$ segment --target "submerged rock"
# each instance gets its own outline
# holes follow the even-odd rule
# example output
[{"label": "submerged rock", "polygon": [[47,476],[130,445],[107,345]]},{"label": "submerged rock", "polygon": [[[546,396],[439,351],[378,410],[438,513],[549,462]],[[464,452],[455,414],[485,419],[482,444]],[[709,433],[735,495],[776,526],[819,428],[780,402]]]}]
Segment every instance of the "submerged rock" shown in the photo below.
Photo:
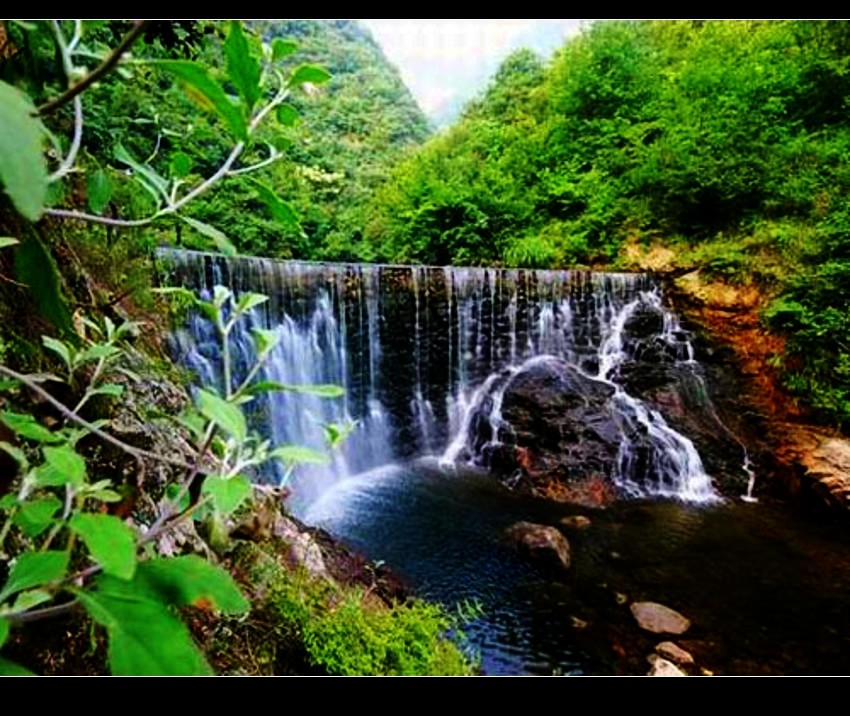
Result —
[{"label": "submerged rock", "polygon": [[643,629],[654,633],[683,634],[690,628],[692,622],[676,611],[659,603],[649,602],[635,602],[629,607],[639,626]]},{"label": "submerged rock", "polygon": [[508,537],[513,540],[521,552],[537,563],[550,568],[564,571],[568,570],[571,564],[570,546],[565,537],[554,527],[526,522],[518,522],[510,527],[507,531]]}]

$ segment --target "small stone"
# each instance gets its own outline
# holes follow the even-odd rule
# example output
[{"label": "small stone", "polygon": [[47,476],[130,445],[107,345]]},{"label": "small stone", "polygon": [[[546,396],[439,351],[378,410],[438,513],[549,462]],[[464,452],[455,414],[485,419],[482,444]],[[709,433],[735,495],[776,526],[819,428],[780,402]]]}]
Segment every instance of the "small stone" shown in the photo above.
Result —
[{"label": "small stone", "polygon": [[624,593],[619,592],[615,592],[615,600],[617,605],[621,605],[625,604],[628,600],[628,596]]},{"label": "small stone", "polygon": [[611,551],[610,554],[611,559],[613,559],[618,560],[622,558],[622,556],[619,552],[613,551]]},{"label": "small stone", "polygon": [[631,604],[630,609],[638,624],[643,629],[655,633],[683,634],[692,626],[690,620],[674,610],[661,604],[650,602],[636,602]]},{"label": "small stone", "polygon": [[656,652],[662,657],[678,665],[690,665],[694,664],[694,660],[691,654],[674,643],[670,641],[666,641],[656,645]]},{"label": "small stone", "polygon": [[569,529],[579,531],[584,530],[590,527],[591,523],[590,519],[581,515],[566,516],[559,521],[561,525]]},{"label": "small stone", "polygon": [[675,665],[669,661],[655,654],[651,654],[648,658],[652,666],[647,676],[685,676],[687,675]]}]

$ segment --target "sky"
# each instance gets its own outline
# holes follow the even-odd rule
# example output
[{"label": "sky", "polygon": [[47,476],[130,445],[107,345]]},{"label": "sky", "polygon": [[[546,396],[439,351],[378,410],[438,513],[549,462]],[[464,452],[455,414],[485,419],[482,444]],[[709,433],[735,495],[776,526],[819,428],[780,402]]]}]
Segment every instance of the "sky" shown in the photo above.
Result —
[{"label": "sky", "polygon": [[482,91],[503,60],[512,50],[527,46],[547,58],[570,35],[576,33],[584,20],[360,20],[368,27],[388,58],[400,71],[403,79],[428,117],[438,126],[443,126],[456,119],[464,103]]}]

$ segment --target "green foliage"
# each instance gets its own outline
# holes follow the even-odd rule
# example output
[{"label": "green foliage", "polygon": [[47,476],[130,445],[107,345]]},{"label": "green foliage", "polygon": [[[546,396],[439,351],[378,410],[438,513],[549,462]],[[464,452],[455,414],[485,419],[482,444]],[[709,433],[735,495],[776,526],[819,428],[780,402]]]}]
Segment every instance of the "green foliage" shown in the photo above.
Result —
[{"label": "green foliage", "polygon": [[108,514],[75,514],[68,523],[69,528],[81,538],[94,561],[101,565],[104,573],[125,580],[132,579],[136,569],[136,551],[135,534],[132,529],[119,519]]},{"label": "green foliage", "polygon": [[[71,422],[49,429],[29,415],[0,410],[0,420],[20,438],[31,443],[25,451],[5,443],[5,450],[20,464],[16,490],[0,500],[0,553],[12,558],[8,577],[0,592],[0,618],[5,633],[9,625],[60,597],[72,595],[108,633],[110,667],[115,674],[206,674],[211,670],[173,609],[188,606],[242,614],[249,606],[225,571],[198,557],[152,558],[141,548],[169,525],[166,518],[186,519],[211,509],[218,525],[252,498],[252,484],[238,472],[272,459],[286,459],[288,467],[316,458],[313,454],[277,453],[249,433],[240,405],[259,365],[255,366],[238,391],[228,387],[223,398],[208,391],[199,391],[198,412],[182,418],[182,424],[195,424],[198,462],[183,480],[167,489],[157,510],[160,519],[143,531],[100,509],[119,498],[108,480],[91,483],[86,460],[74,447],[86,435],[100,428],[80,417],[78,411],[95,396],[119,397],[121,386],[113,382],[122,371],[126,353],[125,338],[133,332],[130,324],[116,326],[107,318],[102,325],[85,320],[89,336],[78,345],[45,336],[44,343],[60,360],[66,384],[77,388],[79,400],[64,412]],[[238,321],[267,298],[248,293],[236,301],[229,291],[218,286],[212,302],[203,305],[219,329],[225,355],[229,352],[228,335]],[[193,475],[203,467],[205,473],[199,502],[185,502]],[[43,377],[24,376],[8,387],[17,391],[21,382],[36,386]],[[207,453],[219,433],[226,439],[214,456]],[[13,672],[16,666],[4,660],[2,669]],[[266,358],[271,341],[257,353]],[[139,458],[130,445],[121,447]]]},{"label": "green foliage", "polygon": [[387,607],[372,600],[360,588],[335,586],[325,580],[313,579],[302,573],[284,571],[275,564],[264,564],[259,569],[266,593],[265,604],[273,630],[266,638],[264,646],[284,648],[294,643],[305,651],[308,664],[326,673],[336,675],[468,675],[475,672],[470,660],[449,637],[450,632],[457,633],[459,623],[438,606],[416,601]]},{"label": "green foliage", "polygon": [[47,170],[42,148],[43,130],[40,121],[33,116],[34,109],[28,97],[18,89],[4,82],[0,81],[0,135],[0,181],[18,211],[27,218],[34,221],[41,217],[47,188]]},{"label": "green foliage", "polygon": [[15,250],[15,270],[17,279],[28,287],[28,291],[40,314],[49,321],[63,334],[70,334],[72,330],[70,313],[61,287],[59,270],[51,253],[45,246],[39,233],[29,226],[25,234],[22,238],[21,243]]},{"label": "green foliage", "polygon": [[508,57],[485,92],[467,108],[460,123],[402,160],[371,200],[358,255],[393,262],[463,263],[542,267],[611,265],[623,256],[624,243],[651,237],[674,248],[678,265],[702,269],[707,276],[738,283],[756,282],[780,299],[765,317],[771,327],[788,337],[784,368],[788,384],[832,421],[847,426],[850,413],[845,289],[839,279],[850,256],[850,175],[846,160],[850,146],[847,116],[850,81],[847,24],[834,22],[760,21],[596,22],[566,43],[546,65],[525,50]]},{"label": "green foliage", "polygon": [[820,411],[824,418],[842,427],[850,426],[850,344],[847,340],[850,328],[850,261],[838,260],[814,267],[792,279],[787,290],[770,305],[764,316],[769,326],[787,336],[785,363],[785,379],[788,386]]},{"label": "green foliage", "polygon": [[211,78],[205,68],[195,63],[184,61],[162,61],[159,66],[180,80],[200,105],[211,107],[226,123],[234,137],[244,142],[248,137],[245,117],[228,97],[221,85]]},{"label": "green foliage", "polygon": [[92,591],[80,591],[76,594],[92,618],[106,629],[109,637],[109,664],[114,675],[205,675],[211,673],[210,668],[193,642],[187,629],[169,608],[169,592],[147,578],[148,567],[156,565],[155,561],[140,566],[136,577],[129,581],[105,575],[98,578]]}]

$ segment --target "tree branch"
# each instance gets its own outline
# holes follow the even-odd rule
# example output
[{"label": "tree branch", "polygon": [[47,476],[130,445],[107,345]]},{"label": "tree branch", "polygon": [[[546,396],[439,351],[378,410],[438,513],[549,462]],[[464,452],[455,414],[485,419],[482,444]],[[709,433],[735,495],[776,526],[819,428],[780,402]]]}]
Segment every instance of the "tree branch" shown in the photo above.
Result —
[{"label": "tree branch", "polygon": [[52,406],[65,418],[85,428],[102,439],[134,457],[140,458],[144,457],[165,464],[191,471],[202,472],[198,465],[192,465],[181,460],[160,455],[128,444],[109,434],[86,420],[60,402],[36,382],[26,376],[0,364],[0,373],[20,382],[45,400]]},{"label": "tree branch", "polygon": [[37,110],[38,115],[42,117],[53,112],[80,94],[106,74],[118,63],[124,53],[132,46],[145,30],[150,22],[149,20],[136,21],[133,28],[124,38],[121,42],[101,64],[78,83],[70,87],[58,97],[43,104]]},{"label": "tree branch", "polygon": [[[58,169],[47,178],[49,183],[59,180],[71,171],[75,163],[82,142],[83,115],[81,98],[78,96],[73,98],[74,108],[74,132],[72,142],[68,153],[62,161]],[[69,89],[72,83],[73,63],[71,54],[72,48],[79,42],[81,30],[81,22],[76,21],[74,34],[71,43],[66,43],[59,21],[52,21],[55,38],[60,51],[63,66]]]}]

